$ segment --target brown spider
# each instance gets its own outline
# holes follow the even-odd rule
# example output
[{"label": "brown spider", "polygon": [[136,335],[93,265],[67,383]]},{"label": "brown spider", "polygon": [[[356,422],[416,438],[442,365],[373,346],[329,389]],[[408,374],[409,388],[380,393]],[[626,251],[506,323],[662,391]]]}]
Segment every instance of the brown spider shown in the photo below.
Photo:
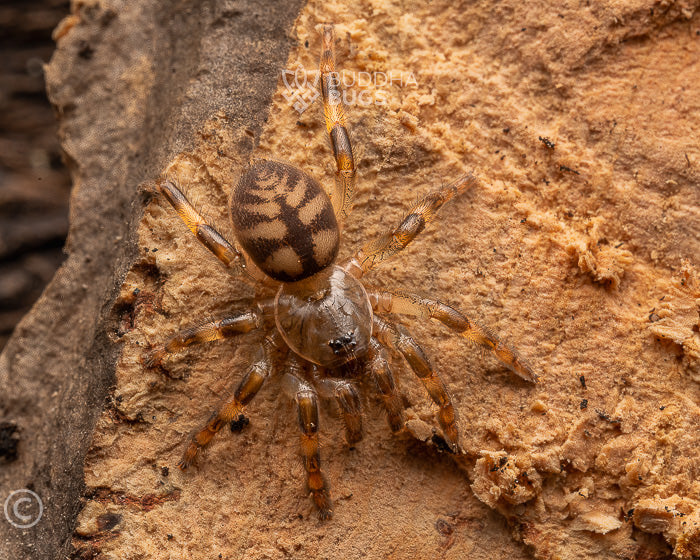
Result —
[{"label": "brown spider", "polygon": [[362,421],[359,392],[347,378],[363,373],[373,378],[385,408],[391,430],[395,433],[403,428],[403,406],[388,362],[386,346],[401,352],[439,409],[438,420],[448,449],[458,451],[458,433],[455,410],[446,387],[434,371],[422,349],[405,328],[382,318],[378,314],[401,314],[437,320],[468,339],[492,351],[496,357],[518,375],[533,382],[538,379],[526,362],[488,331],[443,302],[407,293],[375,290],[361,284],[363,275],[407,246],[421,232],[443,204],[477,182],[470,173],[418,200],[397,227],[366,245],[347,261],[335,264],[340,242],[340,224],[351,208],[356,171],[335,66],[333,26],[323,27],[320,71],[325,120],[337,167],[335,188],[330,198],[317,181],[298,168],[276,161],[259,160],[247,167],[233,190],[229,208],[231,221],[243,254],[205,221],[174,183],[166,177],[157,182],[156,191],[165,197],[198,240],[228,267],[245,271],[244,276],[260,289],[249,311],[184,329],[145,355],[146,367],[158,367],[166,356],[194,343],[207,342],[255,331],[265,332],[258,359],[248,369],[233,394],[191,440],[178,466],[186,470],[222,426],[243,420],[243,411],[273,371],[273,360],[285,359],[281,384],[285,392],[296,401],[308,490],[323,520],[332,516],[332,505],[327,481],[322,473],[318,438],[319,416],[317,392],[336,399],[342,412],[348,444],[352,445],[362,439]]}]

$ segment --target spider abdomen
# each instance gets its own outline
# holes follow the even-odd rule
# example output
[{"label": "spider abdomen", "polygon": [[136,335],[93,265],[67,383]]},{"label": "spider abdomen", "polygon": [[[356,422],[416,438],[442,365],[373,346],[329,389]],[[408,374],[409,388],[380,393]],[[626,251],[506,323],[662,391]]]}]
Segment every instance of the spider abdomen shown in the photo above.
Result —
[{"label": "spider abdomen", "polygon": [[339,246],[339,228],[330,199],[319,183],[306,173],[290,165],[278,161],[258,160],[245,171],[234,188],[230,203],[230,216],[238,241],[253,262],[267,275],[282,282],[295,282],[313,275],[327,267],[336,259]]}]

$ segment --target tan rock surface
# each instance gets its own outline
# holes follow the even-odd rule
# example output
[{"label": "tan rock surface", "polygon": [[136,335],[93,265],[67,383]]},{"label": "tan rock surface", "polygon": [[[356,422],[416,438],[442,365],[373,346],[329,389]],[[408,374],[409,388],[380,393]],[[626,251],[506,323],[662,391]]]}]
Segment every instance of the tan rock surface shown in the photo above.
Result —
[{"label": "tan rock surface", "polygon": [[[700,60],[699,2],[602,2],[592,6],[512,2],[467,4],[308,3],[296,23],[297,44],[286,67],[316,68],[320,42],[314,26],[329,19],[337,25],[339,62],[345,73],[378,72],[415,78],[415,85],[366,86],[369,97],[385,91],[386,104],[350,105],[349,120],[360,163],[356,204],[344,234],[343,257],[397,221],[413,199],[465,170],[474,169],[482,184],[443,209],[438,220],[405,252],[370,275],[369,284],[432,294],[476,317],[527,356],[542,380],[532,387],[437,326],[407,321],[450,387],[460,413],[462,455],[452,458],[430,445],[435,410],[417,381],[403,367],[400,384],[409,406],[407,433],[391,437],[375,397],[366,398],[366,437],[352,452],[345,446],[339,420],[327,412],[322,419],[323,455],[336,505],[333,521],[319,523],[304,492],[293,411],[272,380],[249,408],[251,424],[239,434],[218,436],[198,469],[184,475],[174,468],[189,433],[200,425],[234,382],[250,354],[249,345],[224,343],[195,348],[166,364],[173,379],[143,369],[139,361],[145,348],[195,320],[242,307],[251,291],[229,275],[198,245],[164,202],[151,202],[138,228],[140,257],[127,276],[116,310],[123,329],[115,334],[122,346],[113,398],[99,422],[84,469],[90,496],[80,518],[75,545],[110,558],[435,558],[521,558],[655,558],[700,556],[698,329],[699,180]],[[182,163],[173,168],[202,208],[227,234],[226,192],[242,162],[237,150],[245,131],[232,128],[223,114],[214,115],[196,137],[195,166]],[[289,160],[330,185],[334,169],[318,103],[300,115],[289,105],[281,85],[255,155]],[[155,299],[133,298],[135,288]]]}]

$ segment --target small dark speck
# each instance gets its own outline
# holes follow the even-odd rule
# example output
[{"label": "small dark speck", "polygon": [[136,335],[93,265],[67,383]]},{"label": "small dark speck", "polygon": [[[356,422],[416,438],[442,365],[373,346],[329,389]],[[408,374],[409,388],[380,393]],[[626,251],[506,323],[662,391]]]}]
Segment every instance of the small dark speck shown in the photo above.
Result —
[{"label": "small dark speck", "polygon": [[154,248],[150,251],[153,252],[157,252],[158,250],[158,248]]},{"label": "small dark speck", "polygon": [[588,401],[587,399],[583,399],[580,403],[580,409],[582,410],[587,408],[588,406]]},{"label": "small dark speck", "polygon": [[94,54],[94,49],[90,46],[88,42],[83,40],[79,44],[79,48],[78,53],[79,57],[84,58],[82,59],[88,60],[92,58]]},{"label": "small dark speck", "polygon": [[569,172],[573,173],[577,175],[579,175],[581,174],[577,171],[564,165],[560,165],[559,168],[559,170],[565,172]]},{"label": "small dark speck", "polygon": [[169,540],[171,540],[175,537],[171,534],[167,534],[167,539]]},{"label": "small dark speck", "polygon": [[450,536],[454,531],[454,527],[450,523],[443,519],[438,519],[435,524],[435,527],[438,532],[439,533],[444,536]]},{"label": "small dark speck", "polygon": [[164,478],[165,477],[169,476],[169,469],[167,466],[163,466],[162,468],[161,466],[161,474]]},{"label": "small dark speck", "polygon": [[659,407],[659,410],[663,411],[666,407],[667,406],[663,405]]},{"label": "small dark speck", "polygon": [[503,133],[507,133],[506,134],[510,132],[510,128],[508,127],[502,129]]},{"label": "small dark speck", "polygon": [[540,136],[537,138],[549,149],[554,150],[555,146],[555,145],[549,138]]},{"label": "small dark speck", "polygon": [[121,522],[122,518],[121,514],[111,513],[106,513],[97,517],[97,526],[100,531],[108,531],[114,528]]},{"label": "small dark speck", "polygon": [[526,29],[528,28],[525,27],[521,28],[522,33],[523,32],[527,30]]},{"label": "small dark speck", "polygon": [[582,374],[579,378],[580,383],[582,387],[582,388],[586,389],[587,388],[586,383],[585,376],[583,375]]},{"label": "small dark speck", "polygon": [[306,48],[309,48],[309,42],[307,39],[304,44]]},{"label": "small dark speck", "polygon": [[616,249],[621,247],[624,243],[625,242],[622,242],[618,243],[618,244],[613,247],[616,248]]},{"label": "small dark speck", "polygon": [[665,299],[665,295],[663,296],[659,299],[659,301],[663,301]]},{"label": "small dark speck", "polygon": [[20,439],[18,426],[11,422],[0,422],[0,464],[13,462],[17,459],[18,453],[18,446]]},{"label": "small dark speck", "polygon": [[506,155],[502,155],[500,159],[503,160],[504,160],[505,156]]},{"label": "small dark speck", "polygon": [[525,223],[527,220],[527,218],[524,218],[520,220],[520,223]]},{"label": "small dark speck", "polygon": [[649,322],[656,322],[660,320],[660,316],[658,314],[654,313],[650,313],[650,314],[648,317]]}]

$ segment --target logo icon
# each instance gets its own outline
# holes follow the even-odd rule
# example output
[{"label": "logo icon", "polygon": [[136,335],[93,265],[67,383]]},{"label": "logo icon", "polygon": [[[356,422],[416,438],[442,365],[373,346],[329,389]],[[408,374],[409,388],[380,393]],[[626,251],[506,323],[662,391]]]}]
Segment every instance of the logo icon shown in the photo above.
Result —
[{"label": "logo icon", "polygon": [[43,515],[43,503],[38,494],[28,489],[13,490],[4,502],[4,511],[5,517],[10,524],[17,528],[24,529],[30,528],[37,524]]}]

